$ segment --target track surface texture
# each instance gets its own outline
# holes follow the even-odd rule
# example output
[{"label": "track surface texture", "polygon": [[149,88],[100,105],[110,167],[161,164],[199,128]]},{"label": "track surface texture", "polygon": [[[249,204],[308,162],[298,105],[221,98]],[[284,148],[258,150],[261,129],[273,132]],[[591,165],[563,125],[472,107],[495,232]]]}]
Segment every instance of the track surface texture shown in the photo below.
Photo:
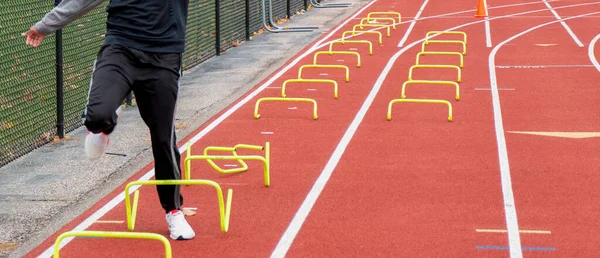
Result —
[{"label": "track surface texture", "polygon": [[[197,208],[197,215],[186,217],[198,236],[191,241],[170,241],[174,257],[592,257],[599,255],[600,177],[595,175],[599,167],[600,137],[599,93],[600,67],[596,59],[600,50],[600,1],[580,0],[545,1],[487,0],[488,18],[474,18],[477,0],[376,0],[308,47],[238,101],[180,142],[182,152],[186,142],[192,142],[192,153],[199,156],[206,146],[233,146],[237,144],[271,145],[271,186],[264,186],[262,163],[250,160],[248,172],[229,175],[219,174],[204,161],[192,161],[192,179],[205,179],[217,181],[224,190],[234,189],[229,232],[220,231],[216,192],[207,186],[182,186],[186,207]],[[448,121],[447,105],[415,103],[393,104],[391,121],[386,119],[389,101],[400,98],[400,92],[428,31],[462,31],[468,35],[459,101],[455,100],[455,88],[451,85],[407,85],[406,98],[447,100],[453,106],[452,122]],[[300,102],[263,102],[260,107],[260,119],[253,118],[254,105],[260,97],[281,97],[281,85],[285,80],[297,78],[299,66],[313,63],[313,53],[328,50],[330,40],[338,39],[369,13],[378,11],[393,11],[402,13],[402,20],[387,38],[385,30],[367,27],[383,33],[383,45],[378,44],[376,34],[362,34],[350,39],[370,40],[373,45],[373,55],[369,55],[367,45],[351,44],[335,45],[334,50],[360,52],[361,68],[356,67],[356,57],[351,55],[320,55],[317,63],[349,66],[351,82],[345,82],[343,70],[318,68],[304,70],[302,78],[334,79],[339,85],[339,98],[335,99],[332,84],[290,83],[286,89],[287,97],[313,98],[318,104],[318,120],[312,118],[312,104]],[[28,257],[52,253],[51,248],[58,234],[72,230],[127,231],[122,186],[29,253]],[[61,257],[163,257],[162,246],[154,241],[142,240],[75,238],[61,248]],[[154,186],[142,186],[135,232],[149,232],[169,236]],[[456,80],[456,69],[416,69],[412,80]],[[421,64],[458,65],[458,56],[422,56]],[[428,44],[425,51],[463,51],[459,44]],[[151,179],[153,168],[150,164],[129,180]],[[225,168],[234,168],[236,161],[217,161]],[[433,39],[462,39],[457,35],[439,35]],[[239,154],[256,155],[264,152],[240,149]]]}]

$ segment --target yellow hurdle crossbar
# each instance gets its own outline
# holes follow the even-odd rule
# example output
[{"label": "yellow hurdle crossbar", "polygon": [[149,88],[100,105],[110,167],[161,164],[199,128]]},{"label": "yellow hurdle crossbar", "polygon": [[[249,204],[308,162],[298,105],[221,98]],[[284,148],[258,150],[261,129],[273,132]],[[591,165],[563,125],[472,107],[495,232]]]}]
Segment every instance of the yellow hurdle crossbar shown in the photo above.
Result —
[{"label": "yellow hurdle crossbar", "polygon": [[334,88],[334,98],[337,99],[338,97],[338,84],[335,80],[325,79],[289,79],[285,81],[284,81],[281,94],[284,99],[286,96],[285,92],[287,84],[290,83],[328,83],[333,84]]},{"label": "yellow hurdle crossbar", "polygon": [[357,57],[357,67],[360,67],[361,65],[361,58],[359,53],[352,51],[319,51],[314,54],[313,63],[313,65],[316,65],[318,56],[323,54],[334,55],[353,55]]},{"label": "yellow hurdle crossbar", "polygon": [[[222,147],[210,146],[205,148],[204,155],[191,155],[191,145],[189,141],[187,144],[186,157],[184,160],[184,179],[191,180],[191,160],[205,160],[216,170],[221,173],[227,174],[243,172],[247,171],[248,167],[244,160],[254,160],[261,161],[263,165],[264,182],[265,186],[270,186],[270,143],[266,142],[264,147],[260,146],[243,144],[239,144],[233,147]],[[213,160],[236,160],[243,167],[225,170],[216,165]],[[236,151],[239,149],[265,150],[265,155],[264,157],[257,155],[238,155]],[[232,152],[233,156],[213,155],[208,155],[208,151],[212,151],[210,150],[218,151]]]},{"label": "yellow hurdle crossbar", "polygon": [[303,65],[299,68],[298,75],[298,79],[302,79],[302,71],[306,68],[321,68],[340,69],[345,69],[345,76],[346,82],[349,82],[350,80],[350,76],[349,69],[347,66],[343,65],[323,65],[315,64],[311,64],[309,65]]},{"label": "yellow hurdle crossbar", "polygon": [[461,71],[460,67],[453,65],[414,65],[410,67],[409,71],[409,75],[408,79],[412,81],[413,80],[412,78],[413,70],[419,68],[429,68],[431,69],[436,68],[449,69],[453,69],[457,70],[457,82],[461,82]]},{"label": "yellow hurdle crossbar", "polygon": [[129,190],[132,186],[137,185],[204,185],[212,186],[217,192],[219,208],[221,230],[224,232],[228,232],[231,209],[232,194],[233,190],[228,188],[227,201],[225,204],[220,185],[214,181],[208,180],[150,180],[146,181],[132,181],[125,186],[125,201],[128,230],[134,230],[136,219],[139,196],[139,189],[134,191],[133,208],[132,206],[130,198]]},{"label": "yellow hurdle crossbar", "polygon": [[440,100],[420,99],[393,99],[393,100],[389,102],[387,116],[387,120],[391,121],[392,117],[391,115],[392,113],[392,105],[399,102],[406,103],[427,103],[440,104],[444,104],[448,106],[448,113],[449,111],[448,120],[450,122],[452,122],[452,107],[451,103],[445,100]]},{"label": "yellow hurdle crossbar", "polygon": [[378,15],[391,15],[398,16],[398,20],[397,23],[401,23],[401,14],[398,12],[370,12],[367,16],[367,18],[374,18],[371,16]]},{"label": "yellow hurdle crossbar", "polygon": [[467,35],[465,32],[457,31],[431,31],[426,33],[426,38],[429,38],[430,35],[439,34],[439,35],[446,34],[458,34],[463,36],[463,41],[465,44],[466,46],[467,42]]},{"label": "yellow hurdle crossbar", "polygon": [[267,98],[262,98],[257,101],[255,105],[254,116],[255,120],[256,119],[260,118],[260,114],[258,112],[260,103],[266,101],[277,101],[298,102],[308,102],[313,103],[313,116],[314,120],[318,120],[317,109],[317,103],[315,100],[307,98],[283,98],[265,97]]},{"label": "yellow hurdle crossbar", "polygon": [[[387,24],[385,25],[392,26],[393,29],[396,29],[396,23],[394,18],[377,17],[375,18],[362,18],[360,22],[360,24],[370,24],[369,22],[372,20],[376,21],[378,20],[387,21],[391,21],[391,24]],[[363,23],[366,21],[368,23]]]},{"label": "yellow hurdle crossbar", "polygon": [[353,31],[356,31],[356,29],[358,26],[361,30],[365,28],[363,27],[382,27],[387,28],[387,34],[385,34],[389,37],[391,36],[390,31],[390,27],[389,25],[381,24],[358,24],[353,26]]},{"label": "yellow hurdle crossbar", "polygon": [[363,44],[368,44],[369,46],[369,54],[372,55],[373,53],[373,49],[372,44],[370,41],[366,40],[334,40],[336,41],[332,41],[329,46],[329,50],[330,52],[333,51],[333,45],[336,44],[340,44],[345,45],[346,43]]},{"label": "yellow hurdle crossbar", "polygon": [[459,56],[460,62],[460,66],[461,68],[464,67],[464,57],[462,53],[458,52],[421,52],[417,54],[416,59],[416,65],[419,65],[420,63],[420,57],[424,55],[454,55]]},{"label": "yellow hurdle crossbar", "polygon": [[450,85],[454,85],[456,90],[456,95],[455,97],[456,101],[460,101],[460,95],[459,84],[455,82],[451,81],[446,81],[426,80],[411,80],[403,83],[401,93],[401,98],[404,99],[406,98],[405,94],[406,86],[410,84],[435,84]]},{"label": "yellow hurdle crossbar", "polygon": [[458,44],[462,45],[463,49],[463,50],[462,54],[465,55],[467,54],[466,46],[465,42],[458,40],[427,40],[422,43],[422,47],[421,52],[425,52],[425,46],[431,43],[448,44]]},{"label": "yellow hurdle crossbar", "polygon": [[121,232],[99,231],[70,231],[60,234],[55,242],[54,247],[54,258],[59,258],[60,249],[60,245],[63,239],[69,237],[83,237],[106,238],[111,238],[134,239],[142,239],[155,240],[160,241],[164,245],[165,253],[166,258],[172,258],[172,249],[170,243],[167,238],[161,235],[153,233],[133,232]]},{"label": "yellow hurdle crossbar", "polygon": [[351,30],[353,31],[347,31],[343,32],[342,37],[342,41],[347,36],[345,35],[351,33],[353,38],[354,37],[355,37],[357,33],[364,34],[378,34],[379,44],[382,44],[382,33],[378,31],[366,31],[360,30],[362,31]]}]

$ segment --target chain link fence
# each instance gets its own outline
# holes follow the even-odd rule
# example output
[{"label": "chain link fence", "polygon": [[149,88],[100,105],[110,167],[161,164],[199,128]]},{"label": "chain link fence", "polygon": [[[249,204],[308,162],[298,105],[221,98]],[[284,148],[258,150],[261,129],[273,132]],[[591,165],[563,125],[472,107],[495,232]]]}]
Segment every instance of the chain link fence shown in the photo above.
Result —
[{"label": "chain link fence", "polygon": [[[56,46],[56,34],[49,35],[37,49],[26,46],[22,34],[54,6],[54,0],[0,0],[0,167],[63,135],[57,135],[57,109]],[[220,53],[264,31],[261,8],[262,0],[189,0],[189,12],[183,68],[187,70]],[[64,132],[69,132],[82,126],[81,115],[86,103],[93,62],[104,39],[107,0],[102,5],[63,29],[63,87]],[[308,6],[308,0],[272,0],[273,21],[277,22],[282,21],[300,12]],[[266,4],[268,16],[269,5],[267,0]]]}]

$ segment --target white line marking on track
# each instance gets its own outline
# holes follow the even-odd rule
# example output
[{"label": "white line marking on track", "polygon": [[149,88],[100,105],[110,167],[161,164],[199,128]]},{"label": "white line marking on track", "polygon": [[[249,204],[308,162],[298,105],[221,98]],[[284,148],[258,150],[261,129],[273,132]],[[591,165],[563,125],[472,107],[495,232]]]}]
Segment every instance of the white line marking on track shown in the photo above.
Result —
[{"label": "white line marking on track", "polygon": [[[192,144],[199,140],[237,110],[256,96],[286,72],[297,64],[300,60],[316,50],[327,45],[336,39],[325,42],[325,40],[329,38],[349,22],[353,20],[368,7],[377,2],[377,0],[374,0],[364,6],[351,17],[340,24],[327,35],[316,43],[308,50],[304,53],[300,55],[254,91],[241,100],[208,125],[188,141]],[[85,230],[93,224],[97,220],[106,214],[120,203],[124,201],[124,194],[119,194],[104,205],[103,206],[72,229],[72,231],[81,231]],[[469,10],[421,18],[420,20],[431,19],[451,15],[476,11],[473,9]],[[540,2],[528,2],[494,7],[489,9],[503,8],[536,4]],[[37,257],[53,257],[54,245],[51,245],[41,254]],[[140,181],[149,180],[154,174],[154,167],[139,178]],[[559,7],[555,9],[597,4],[600,2],[593,2]],[[73,240],[73,238],[68,238],[63,240],[58,248],[61,249]],[[129,194],[131,194],[141,186],[137,185],[131,187]],[[179,149],[180,152],[185,152],[187,145],[182,145]],[[261,132],[261,134],[273,134],[273,132]],[[537,12],[541,10],[526,12],[521,14]],[[512,16],[507,16],[504,18],[509,18]],[[503,17],[495,17],[495,19]],[[350,38],[350,35],[345,38]],[[416,42],[422,42],[422,40]],[[459,27],[453,29],[461,28]],[[476,23],[476,22],[467,25]]]},{"label": "white line marking on track", "polygon": [[517,65],[510,66],[496,66],[496,68],[503,69],[534,69],[553,68],[577,68],[590,67],[594,67],[594,65],[525,65],[521,66]]},{"label": "white line marking on track", "polygon": [[[491,30],[490,26],[489,17],[486,16],[485,19],[485,23],[486,41],[486,46],[489,48],[493,47],[492,46],[491,34]],[[487,12],[487,7],[486,9],[486,14]]]},{"label": "white line marking on track", "polygon": [[319,75],[323,76],[327,76],[329,74],[327,73],[320,73]]},{"label": "white line marking on track", "polygon": [[349,48],[349,50],[359,50],[356,48]]},{"label": "white line marking on track", "polygon": [[298,108],[296,107],[288,107],[288,110],[295,110]]},{"label": "white line marking on track", "polygon": [[548,2],[547,0],[543,0],[544,3],[553,14],[556,18],[570,35],[579,47],[584,47],[583,43],[582,43],[571,29],[564,21],[554,9]]},{"label": "white line marking on track", "polygon": [[517,215],[512,187],[509,163],[505,136],[502,118],[495,65],[495,57],[500,48],[507,43],[521,36],[539,28],[565,20],[577,18],[600,13],[600,12],[587,13],[589,14],[580,15],[570,18],[544,23],[526,30],[507,39],[496,46],[489,55],[489,61],[490,82],[491,88],[496,137],[497,142],[500,167],[502,188],[504,203],[505,215],[508,233],[509,246],[511,257],[522,257],[522,253]]},{"label": "white line marking on track", "polygon": [[315,91],[318,89],[308,88],[307,91]]},{"label": "white line marking on track", "polygon": [[588,49],[588,53],[590,60],[595,68],[600,72],[600,64],[595,56],[595,54],[594,49],[597,42],[600,38],[600,34],[599,34],[591,41],[589,46]]},{"label": "white line marking on track", "polygon": [[237,167],[240,165],[236,164],[225,164],[224,167]]},{"label": "white line marking on track", "polygon": [[397,46],[400,47],[402,47],[406,42],[408,38],[408,37],[413,29],[414,25],[415,27],[416,22],[419,18],[424,10],[429,0],[425,0],[418,11],[406,32],[401,40]]}]

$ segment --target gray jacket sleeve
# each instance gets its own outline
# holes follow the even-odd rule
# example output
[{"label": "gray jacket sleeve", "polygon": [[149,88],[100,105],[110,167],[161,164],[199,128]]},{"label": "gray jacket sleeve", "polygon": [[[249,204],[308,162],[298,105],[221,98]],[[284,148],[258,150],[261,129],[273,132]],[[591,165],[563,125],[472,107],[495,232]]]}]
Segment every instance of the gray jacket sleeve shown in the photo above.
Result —
[{"label": "gray jacket sleeve", "polygon": [[60,4],[52,9],[52,11],[46,14],[41,21],[37,22],[35,25],[36,30],[42,34],[47,35],[52,33],[58,30],[84,15],[88,12],[96,7],[105,0],[63,0]]}]

